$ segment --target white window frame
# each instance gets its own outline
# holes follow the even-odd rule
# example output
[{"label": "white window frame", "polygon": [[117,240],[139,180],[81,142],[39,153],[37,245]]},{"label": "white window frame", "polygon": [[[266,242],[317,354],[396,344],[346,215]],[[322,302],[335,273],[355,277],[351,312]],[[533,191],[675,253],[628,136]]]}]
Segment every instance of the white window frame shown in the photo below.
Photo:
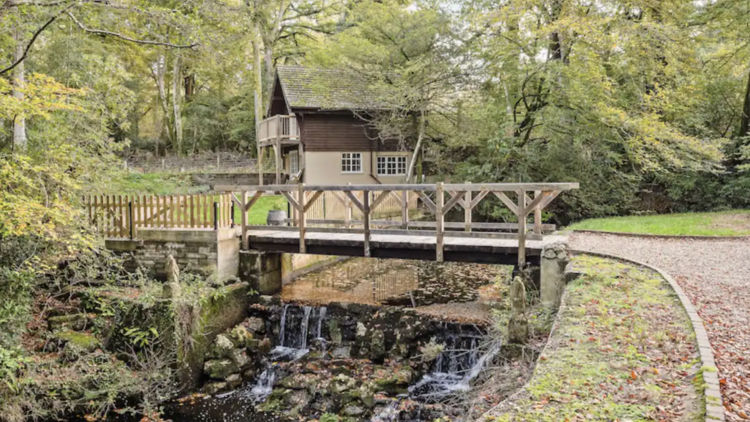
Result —
[{"label": "white window frame", "polygon": [[299,164],[299,151],[295,150],[291,150],[289,154],[289,165],[290,175],[295,175],[300,171]]},{"label": "white window frame", "polygon": [[[363,169],[362,152],[346,152],[341,154],[341,174],[359,174],[363,173]],[[356,166],[359,169],[355,170]]]},{"label": "white window frame", "polygon": [[407,169],[407,157],[403,155],[379,155],[377,158],[377,176],[405,176]]}]

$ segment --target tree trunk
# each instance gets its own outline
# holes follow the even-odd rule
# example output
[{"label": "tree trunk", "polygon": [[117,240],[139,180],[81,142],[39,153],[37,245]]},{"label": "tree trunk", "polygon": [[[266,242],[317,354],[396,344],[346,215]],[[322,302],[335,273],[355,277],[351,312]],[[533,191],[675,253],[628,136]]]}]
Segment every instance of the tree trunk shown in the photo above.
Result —
[{"label": "tree trunk", "polygon": [[185,92],[184,96],[187,103],[191,102],[195,94],[195,73],[192,73],[184,78],[184,92]]},{"label": "tree trunk", "polygon": [[738,135],[741,137],[750,136],[750,71],[748,74],[747,84],[745,93],[741,119],[740,124],[740,129]]},{"label": "tree trunk", "polygon": [[[24,116],[16,116],[13,122],[13,144],[14,150],[20,153],[25,153],[27,149],[27,141],[25,120]],[[20,102],[24,100],[24,94],[21,89],[25,84],[25,66],[23,60],[13,69],[13,81],[12,96]],[[14,60],[18,60],[23,56],[24,46],[20,30],[16,30],[16,40]]]},{"label": "tree trunk", "polygon": [[174,148],[178,155],[183,153],[183,140],[182,125],[180,103],[181,103],[180,90],[180,81],[182,80],[180,62],[180,55],[176,53],[173,64],[173,85],[172,100],[173,104],[175,140],[174,144]]},{"label": "tree trunk", "polygon": [[[163,113],[163,123],[162,127],[166,129],[167,139],[171,141],[172,139],[172,135],[171,126],[169,120],[169,112],[168,101],[165,84],[166,66],[166,57],[162,55],[158,57],[156,65],[155,76],[156,81]],[[158,136],[162,136],[160,132]]]},{"label": "tree trunk", "polygon": [[419,151],[420,151],[422,142],[424,137],[426,123],[425,118],[424,110],[420,110],[420,115],[419,128],[417,142],[411,158],[405,180],[406,183],[409,183],[411,179]]}]

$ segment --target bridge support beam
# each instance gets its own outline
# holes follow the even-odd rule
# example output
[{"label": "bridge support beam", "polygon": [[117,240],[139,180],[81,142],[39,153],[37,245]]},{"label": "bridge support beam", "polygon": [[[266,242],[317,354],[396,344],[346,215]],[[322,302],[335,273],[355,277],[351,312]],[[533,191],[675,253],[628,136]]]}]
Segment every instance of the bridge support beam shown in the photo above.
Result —
[{"label": "bridge support beam", "polygon": [[557,243],[546,246],[542,252],[540,268],[540,297],[542,305],[549,309],[556,310],[559,308],[565,285],[565,270],[569,261],[567,249],[567,245],[563,243]]},{"label": "bridge support beam", "polygon": [[261,294],[266,295],[272,295],[280,292],[282,285],[282,254],[278,253],[249,250],[250,251],[240,251],[239,267],[239,276],[241,281],[247,282],[252,289]]}]

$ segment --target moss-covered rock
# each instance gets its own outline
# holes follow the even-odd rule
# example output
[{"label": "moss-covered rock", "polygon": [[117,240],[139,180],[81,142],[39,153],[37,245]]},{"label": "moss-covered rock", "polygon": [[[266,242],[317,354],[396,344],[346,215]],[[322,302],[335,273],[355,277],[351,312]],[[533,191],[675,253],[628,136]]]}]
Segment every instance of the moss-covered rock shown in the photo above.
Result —
[{"label": "moss-covered rock", "polygon": [[80,331],[85,330],[89,322],[87,315],[78,313],[79,314],[61,315],[48,318],[48,326],[51,331],[66,330]]},{"label": "moss-covered rock", "polygon": [[240,369],[235,362],[229,359],[213,359],[205,362],[203,370],[206,375],[213,379],[222,380],[226,380],[229,375],[239,372]]}]

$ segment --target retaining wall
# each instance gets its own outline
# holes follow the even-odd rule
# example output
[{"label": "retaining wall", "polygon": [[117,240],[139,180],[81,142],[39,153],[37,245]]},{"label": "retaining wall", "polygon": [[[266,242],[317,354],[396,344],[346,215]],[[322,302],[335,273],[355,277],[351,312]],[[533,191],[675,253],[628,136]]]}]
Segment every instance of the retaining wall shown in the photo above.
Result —
[{"label": "retaining wall", "polygon": [[178,229],[140,229],[137,234],[138,238],[133,240],[107,239],[105,247],[126,258],[125,263],[126,269],[133,271],[139,267],[151,276],[160,279],[166,279],[166,257],[172,255],[180,268],[199,273],[208,276],[214,276],[221,281],[238,275],[239,261],[239,242],[235,228],[214,230]]}]

